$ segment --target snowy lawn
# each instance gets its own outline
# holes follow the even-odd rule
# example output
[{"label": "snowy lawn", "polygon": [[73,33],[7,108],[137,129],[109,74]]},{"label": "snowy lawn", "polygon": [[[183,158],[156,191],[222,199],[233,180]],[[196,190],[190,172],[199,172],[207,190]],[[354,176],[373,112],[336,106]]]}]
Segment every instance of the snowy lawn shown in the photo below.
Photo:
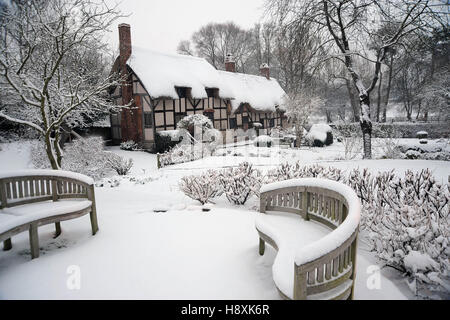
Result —
[{"label": "snowy lawn", "polygon": [[[62,223],[63,233],[57,240],[52,239],[53,226],[40,227],[41,258],[31,261],[29,253],[28,234],[23,233],[13,238],[13,251],[0,252],[0,299],[243,299],[281,299],[272,281],[272,267],[276,252],[268,246],[264,257],[258,256],[258,236],[254,226],[258,199],[253,198],[243,207],[231,206],[224,197],[220,198],[208,213],[178,190],[178,182],[181,177],[209,168],[233,166],[247,160],[263,168],[269,168],[277,164],[277,160],[290,161],[302,159],[307,163],[327,164],[341,168],[367,167],[374,171],[396,169],[400,173],[407,169],[418,170],[430,168],[440,180],[445,181],[450,173],[450,163],[435,161],[380,160],[376,161],[326,161],[331,154],[340,152],[335,145],[324,149],[315,149],[296,151],[287,150],[277,158],[262,156],[236,156],[214,157],[156,170],[156,155],[140,152],[125,152],[112,147],[114,152],[134,159],[135,164],[131,175],[151,177],[152,181],[142,185],[123,180],[117,188],[96,188],[96,195],[100,231],[95,237],[91,237],[89,217]],[[362,242],[359,246],[357,266],[356,299],[409,299],[414,298],[402,278],[394,269],[382,269],[381,286],[380,290],[369,290],[366,284],[371,270],[370,266],[378,263]],[[29,143],[0,144],[0,170],[15,170],[29,167]],[[69,266],[78,266],[81,273],[81,290],[69,290],[67,286]],[[311,221],[311,228],[318,227]]]}]

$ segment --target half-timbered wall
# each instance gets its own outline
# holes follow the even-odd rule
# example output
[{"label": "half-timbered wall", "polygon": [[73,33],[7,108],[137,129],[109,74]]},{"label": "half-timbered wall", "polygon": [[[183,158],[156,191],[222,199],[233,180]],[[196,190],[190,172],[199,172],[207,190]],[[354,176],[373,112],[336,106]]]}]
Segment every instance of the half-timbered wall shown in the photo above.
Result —
[{"label": "half-timbered wall", "polygon": [[[187,115],[202,114],[210,118],[216,129],[222,131],[226,141],[232,141],[232,137],[226,137],[226,131],[229,129],[248,129],[253,127],[253,123],[257,122],[261,123],[265,134],[269,133],[267,129],[277,126],[282,126],[283,122],[280,113],[276,112],[258,112],[244,105],[235,113],[231,112],[230,99],[223,99],[215,95],[208,98],[200,99],[183,98],[175,99],[152,99],[149,95],[137,76],[133,74],[132,80],[133,92],[133,98],[135,102],[135,107],[140,109],[142,114],[143,142],[144,146],[149,147],[153,144],[156,133],[160,131],[175,130],[178,122]],[[112,133],[114,142],[121,142],[121,131],[120,133],[121,119],[120,114],[111,114]],[[112,96],[118,105],[122,105],[121,91],[121,87],[117,87]],[[210,89],[208,93],[212,93],[215,91]]]}]

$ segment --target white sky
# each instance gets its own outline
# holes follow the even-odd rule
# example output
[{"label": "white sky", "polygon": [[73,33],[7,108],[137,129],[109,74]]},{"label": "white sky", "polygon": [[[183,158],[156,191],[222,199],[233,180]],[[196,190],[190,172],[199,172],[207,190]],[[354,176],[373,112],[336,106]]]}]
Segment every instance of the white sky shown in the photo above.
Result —
[{"label": "white sky", "polygon": [[[191,35],[202,26],[210,22],[223,22],[232,21],[244,28],[251,27],[262,18],[264,0],[227,0],[223,1],[217,0],[122,0],[119,7],[124,14],[132,14],[128,17],[120,19],[115,27],[109,35],[111,45],[113,49],[118,49],[118,36],[117,25],[121,23],[127,23],[131,25],[132,43],[137,46],[152,49],[156,51],[175,53],[178,43],[182,40],[190,39]],[[108,4],[118,2],[114,0],[108,0]]]}]

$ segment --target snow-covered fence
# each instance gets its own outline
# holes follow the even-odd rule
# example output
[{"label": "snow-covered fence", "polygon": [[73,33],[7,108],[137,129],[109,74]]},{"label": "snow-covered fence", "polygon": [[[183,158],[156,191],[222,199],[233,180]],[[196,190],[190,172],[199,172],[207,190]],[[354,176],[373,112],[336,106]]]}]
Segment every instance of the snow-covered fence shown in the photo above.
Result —
[{"label": "snow-covered fence", "polygon": [[38,226],[55,223],[56,231],[55,238],[61,234],[60,222],[80,217],[89,213],[93,236],[98,231],[94,187],[94,181],[86,176],[71,172],[51,170],[30,170],[18,172],[11,172],[0,174],[0,242],[4,241],[4,250],[10,250],[12,246],[11,237],[25,231],[29,231],[30,237],[31,254],[33,259],[39,257]]},{"label": "snow-covered fence", "polygon": [[[292,251],[292,244],[286,242],[283,236],[283,230],[279,230],[267,221],[263,216],[258,218],[256,222],[256,228],[260,236],[260,255],[264,254],[266,242],[279,251],[273,267],[274,282],[284,298],[297,300],[310,299],[352,299],[355,281],[355,271],[357,238],[360,220],[361,205],[357,195],[351,188],[335,181],[320,179],[296,179],[266,185],[261,188],[260,203],[260,212],[273,211],[280,211],[296,214],[307,220],[314,220],[328,227],[333,231],[318,241]],[[294,269],[294,274],[286,271]],[[294,261],[294,266],[289,266]]]}]

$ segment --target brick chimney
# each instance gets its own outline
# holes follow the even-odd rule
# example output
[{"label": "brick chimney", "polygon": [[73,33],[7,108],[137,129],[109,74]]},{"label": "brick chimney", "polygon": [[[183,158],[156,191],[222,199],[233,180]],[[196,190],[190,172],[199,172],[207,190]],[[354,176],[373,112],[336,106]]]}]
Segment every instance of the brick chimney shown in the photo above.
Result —
[{"label": "brick chimney", "polygon": [[228,53],[225,60],[225,70],[229,72],[236,72],[236,65],[233,57],[231,53]]},{"label": "brick chimney", "polygon": [[122,105],[127,105],[134,99],[134,103],[131,107],[131,109],[122,110],[121,115],[121,125],[122,141],[127,141],[132,140],[138,143],[142,142],[143,137],[142,110],[141,102],[139,97],[134,97],[131,76],[128,71],[127,62],[131,56],[132,52],[131,33],[131,28],[129,24],[120,24],[118,27],[119,31],[120,73],[126,79],[122,85]]},{"label": "brick chimney", "polygon": [[261,76],[263,76],[267,78],[269,81],[270,79],[270,68],[268,64],[264,63],[260,66],[260,72]]},{"label": "brick chimney", "polygon": [[131,35],[131,28],[129,24],[124,23],[119,25],[119,46],[120,56],[121,68],[123,68],[130,57],[132,52]]}]

